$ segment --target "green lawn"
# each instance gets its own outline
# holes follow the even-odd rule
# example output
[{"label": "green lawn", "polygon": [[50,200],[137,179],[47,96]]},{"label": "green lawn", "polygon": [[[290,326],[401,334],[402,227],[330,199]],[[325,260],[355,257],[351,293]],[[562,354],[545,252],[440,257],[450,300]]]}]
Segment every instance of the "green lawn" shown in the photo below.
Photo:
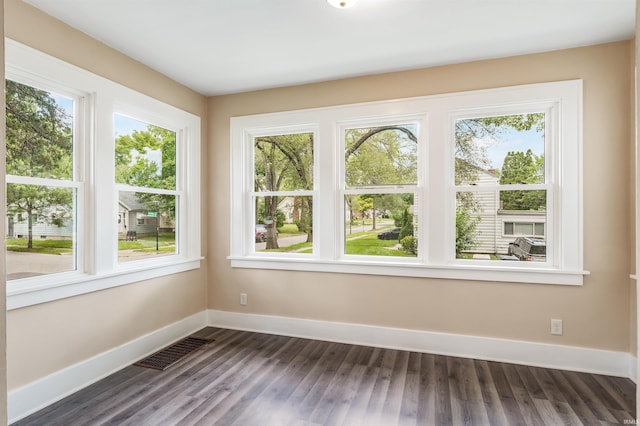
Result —
[{"label": "green lawn", "polygon": [[278,236],[279,238],[283,238],[295,236],[304,234],[304,232],[299,231],[298,227],[297,225],[292,223],[293,224],[285,224],[278,228]]},{"label": "green lawn", "polygon": [[398,240],[381,240],[377,238],[377,235],[380,230],[363,233],[365,235],[358,238],[350,239],[346,241],[346,254],[359,255],[384,256],[416,257],[415,255],[393,248],[398,244]]},{"label": "green lawn", "polygon": [[25,252],[47,254],[55,254],[57,255],[72,252],[72,240],[55,240],[51,239],[47,240],[37,239],[33,239],[32,242],[33,248],[27,248],[28,240],[24,237],[19,239],[7,239],[6,242],[7,251],[20,252]]},{"label": "green lawn", "polygon": [[[388,256],[411,257],[416,256],[394,248],[398,244],[398,240],[379,240],[376,235],[389,227],[381,228],[375,230],[350,234],[346,242],[346,253],[354,255]],[[263,250],[261,252],[304,253],[312,253],[312,243],[303,242],[293,245],[277,249]],[[278,236],[282,237],[282,233]]]},{"label": "green lawn", "polygon": [[[139,237],[136,241],[132,241],[118,240],[118,250],[132,250],[144,252],[156,252],[156,236],[154,235]],[[159,233],[158,240],[159,251],[164,252],[171,252],[175,251],[175,233]]]}]

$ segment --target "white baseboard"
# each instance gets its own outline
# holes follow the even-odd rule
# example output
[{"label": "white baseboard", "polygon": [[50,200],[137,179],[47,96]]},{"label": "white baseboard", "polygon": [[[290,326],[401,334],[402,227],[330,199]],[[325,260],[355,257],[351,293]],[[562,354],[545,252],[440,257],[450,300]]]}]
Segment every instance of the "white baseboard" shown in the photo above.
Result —
[{"label": "white baseboard", "polygon": [[151,354],[173,342],[182,338],[206,326],[207,320],[207,311],[203,311],[117,347],[21,387],[10,391],[8,395],[8,415],[9,423],[19,420],[125,367],[146,356]]},{"label": "white baseboard", "polygon": [[443,333],[357,324],[324,321],[213,310],[208,310],[208,322],[210,326],[337,342],[469,358],[601,374],[636,379],[635,357],[628,353],[570,346],[512,340],[487,337]]},{"label": "white baseboard", "polygon": [[8,395],[8,413],[9,423],[15,422],[119,370],[177,340],[186,336],[208,325],[218,327],[345,343],[504,362],[602,374],[629,378],[635,382],[637,378],[637,358],[628,353],[476,336],[461,335],[357,324],[303,319],[212,310],[207,310],[196,314],[108,351],[59,371],[22,387],[10,391]]}]

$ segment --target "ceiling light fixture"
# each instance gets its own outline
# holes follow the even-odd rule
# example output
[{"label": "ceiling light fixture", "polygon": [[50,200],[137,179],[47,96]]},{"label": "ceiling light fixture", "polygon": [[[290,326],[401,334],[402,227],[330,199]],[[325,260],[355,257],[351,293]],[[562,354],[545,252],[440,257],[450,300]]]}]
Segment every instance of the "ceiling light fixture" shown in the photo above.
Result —
[{"label": "ceiling light fixture", "polygon": [[327,0],[330,5],[339,9],[340,9],[348,8],[353,6],[359,1],[357,0]]}]

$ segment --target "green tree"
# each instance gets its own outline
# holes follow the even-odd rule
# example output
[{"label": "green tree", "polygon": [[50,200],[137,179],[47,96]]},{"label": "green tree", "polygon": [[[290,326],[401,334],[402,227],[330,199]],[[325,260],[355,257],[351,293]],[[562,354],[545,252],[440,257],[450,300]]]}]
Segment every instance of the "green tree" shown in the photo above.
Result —
[{"label": "green tree", "polygon": [[[254,144],[255,149],[254,166],[254,185],[256,191],[280,191],[309,190],[313,189],[313,133],[308,133],[267,136],[256,138]],[[264,200],[265,216],[271,217],[274,223],[267,227],[267,249],[278,249],[277,234],[274,230],[277,226],[277,210],[280,200],[279,196],[265,196]],[[296,197],[300,214],[298,221],[300,230],[307,233],[307,242],[313,242],[312,211],[312,197]]]},{"label": "green tree", "polygon": [[[539,132],[544,131],[544,113],[533,113],[516,115],[463,119],[457,120],[455,124],[455,184],[474,184],[478,179],[479,173],[492,167],[488,158],[486,145],[480,142],[487,139],[497,140],[501,135],[509,130],[527,131],[533,129]],[[457,255],[478,245],[476,230],[479,219],[473,215],[478,213],[480,206],[473,192],[456,192],[456,199],[457,204],[456,213],[456,251]],[[542,170],[544,170],[544,159],[542,158]]]},{"label": "green tree", "polygon": [[478,242],[476,236],[476,230],[479,220],[477,217],[473,217],[469,210],[462,205],[458,205],[456,209],[456,243],[455,248],[457,257],[460,257],[461,253],[464,251],[470,250],[478,246]]},{"label": "green tree", "polygon": [[[525,152],[508,152],[505,157],[501,171],[500,184],[529,184],[544,183],[544,156],[536,156],[530,149]],[[546,191],[542,190],[516,190],[514,191],[500,191],[500,199],[503,209],[508,210],[541,210],[546,208]]]},{"label": "green tree", "polygon": [[400,226],[401,230],[399,234],[398,239],[400,241],[406,237],[414,235],[413,216],[409,211],[406,206],[402,214],[401,222]]},{"label": "green tree", "polygon": [[[147,129],[142,131],[135,130],[130,134],[118,136],[115,141],[115,182],[140,187],[176,190],[176,132],[151,125],[147,125]],[[147,210],[165,212],[172,220],[176,215],[175,203],[175,197],[171,195],[136,192],[136,197],[138,201],[146,205]],[[154,160],[152,153],[160,152],[160,163]]]},{"label": "green tree", "polygon": [[[6,80],[6,170],[9,175],[55,179],[73,179],[73,151],[72,118],[50,93],[9,80]],[[61,226],[72,217],[73,191],[66,189],[24,184],[7,184],[7,210],[11,220],[14,215],[26,215],[28,226],[28,248],[33,248],[32,236],[34,223],[46,223]]]}]

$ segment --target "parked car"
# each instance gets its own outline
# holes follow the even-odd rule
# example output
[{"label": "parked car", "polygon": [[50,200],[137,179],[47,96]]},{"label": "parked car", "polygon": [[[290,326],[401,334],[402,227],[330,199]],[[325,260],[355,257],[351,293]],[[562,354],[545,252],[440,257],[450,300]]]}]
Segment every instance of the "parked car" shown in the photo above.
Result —
[{"label": "parked car", "polygon": [[377,237],[378,239],[387,240],[391,240],[398,239],[401,229],[402,228],[393,228],[393,229],[386,231],[385,231],[378,233]]},{"label": "parked car", "polygon": [[509,243],[508,254],[515,256],[522,261],[546,261],[546,243],[543,238],[529,237],[518,237],[513,243]]},{"label": "parked car", "polygon": [[[262,224],[256,224],[255,229],[255,241],[258,242],[265,242],[267,238],[267,229],[266,225]],[[275,235],[277,238],[278,234],[278,232],[276,229],[275,231]]]},{"label": "parked car", "polygon": [[255,229],[255,242],[265,242],[266,240],[267,230],[265,225],[261,224],[256,224]]}]

